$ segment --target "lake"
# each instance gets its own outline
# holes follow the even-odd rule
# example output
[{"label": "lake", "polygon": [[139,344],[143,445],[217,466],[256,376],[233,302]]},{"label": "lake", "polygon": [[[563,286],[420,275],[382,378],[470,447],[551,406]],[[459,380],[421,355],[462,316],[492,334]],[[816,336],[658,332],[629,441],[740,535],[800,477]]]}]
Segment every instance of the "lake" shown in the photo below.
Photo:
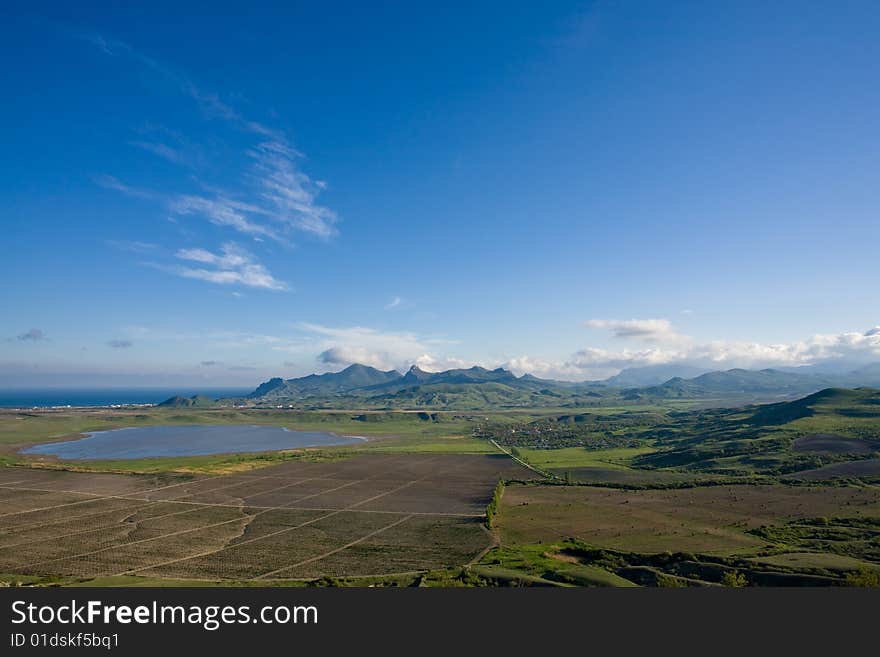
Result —
[{"label": "lake", "polygon": [[296,448],[352,444],[362,442],[364,438],[353,436],[343,436],[328,432],[297,431],[275,426],[233,425],[168,425],[117,429],[90,433],[84,438],[74,440],[41,444],[22,450],[23,454],[53,455],[63,459],[91,460],[152,458],[157,457],[188,456],[230,453],[271,451]]}]

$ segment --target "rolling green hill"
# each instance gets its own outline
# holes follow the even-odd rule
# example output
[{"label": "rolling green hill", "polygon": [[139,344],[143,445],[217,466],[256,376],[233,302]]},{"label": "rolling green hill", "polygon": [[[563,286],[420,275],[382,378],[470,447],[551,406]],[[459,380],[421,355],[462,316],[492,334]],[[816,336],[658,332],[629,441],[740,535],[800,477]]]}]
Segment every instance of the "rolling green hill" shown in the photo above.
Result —
[{"label": "rolling green hill", "polygon": [[[666,425],[659,425],[647,435],[655,437],[655,451],[636,457],[634,465],[645,468],[682,468],[689,471],[737,475],[753,473],[799,477],[799,473],[861,460],[863,465],[851,471],[855,474],[880,473],[880,390],[868,388],[850,389],[829,388],[794,401],[733,409],[717,409],[678,414]],[[839,473],[844,476],[848,470],[844,468]]]},{"label": "rolling green hill", "polygon": [[652,397],[668,398],[728,397],[774,395],[784,396],[809,393],[833,385],[833,379],[812,375],[806,375],[770,369],[759,370],[731,369],[731,370],[709,372],[690,379],[674,378],[658,386],[653,386],[639,390],[641,394]]},{"label": "rolling green hill", "polygon": [[216,401],[203,395],[196,395],[191,397],[174,396],[158,404],[157,407],[170,408],[211,408],[217,405]]}]

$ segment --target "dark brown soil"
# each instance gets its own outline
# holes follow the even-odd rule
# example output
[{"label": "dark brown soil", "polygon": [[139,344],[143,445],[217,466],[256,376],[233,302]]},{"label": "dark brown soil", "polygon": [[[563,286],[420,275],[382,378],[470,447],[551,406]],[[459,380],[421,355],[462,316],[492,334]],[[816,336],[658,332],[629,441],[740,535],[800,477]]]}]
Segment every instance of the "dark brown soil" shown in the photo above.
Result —
[{"label": "dark brown soil", "polygon": [[880,458],[874,458],[833,464],[810,470],[797,472],[786,476],[786,478],[816,481],[828,479],[845,478],[880,477]]},{"label": "dark brown soil", "polygon": [[484,512],[499,478],[529,479],[535,475],[505,456],[479,455],[414,454],[410,455],[362,455],[343,460],[316,463],[290,462],[246,472],[219,476],[134,476],[7,468],[0,468],[0,573],[93,577],[128,574],[199,579],[278,579],[299,577],[376,575],[388,572],[423,570],[464,564],[490,542],[482,526]]}]

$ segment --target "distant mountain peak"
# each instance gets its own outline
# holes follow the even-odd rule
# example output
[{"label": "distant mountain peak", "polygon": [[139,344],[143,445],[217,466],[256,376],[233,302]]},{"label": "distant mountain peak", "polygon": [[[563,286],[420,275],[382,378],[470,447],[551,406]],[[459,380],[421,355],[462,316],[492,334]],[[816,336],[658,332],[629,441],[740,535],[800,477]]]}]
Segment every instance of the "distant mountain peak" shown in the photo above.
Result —
[{"label": "distant mountain peak", "polygon": [[262,384],[248,396],[249,398],[290,399],[302,399],[310,397],[333,396],[347,393],[351,391],[391,382],[402,378],[399,372],[392,370],[384,372],[367,365],[354,363],[337,372],[328,372],[321,374],[311,374],[302,377],[285,380],[275,377]]},{"label": "distant mountain peak", "polygon": [[[368,371],[373,370],[380,371],[373,367],[357,363],[353,363],[336,374],[340,374],[348,372]],[[328,374],[333,374],[332,372]]]},{"label": "distant mountain peak", "polygon": [[424,371],[415,364],[414,363],[403,377],[403,382],[408,385],[417,385],[430,379],[433,375],[432,373]]}]

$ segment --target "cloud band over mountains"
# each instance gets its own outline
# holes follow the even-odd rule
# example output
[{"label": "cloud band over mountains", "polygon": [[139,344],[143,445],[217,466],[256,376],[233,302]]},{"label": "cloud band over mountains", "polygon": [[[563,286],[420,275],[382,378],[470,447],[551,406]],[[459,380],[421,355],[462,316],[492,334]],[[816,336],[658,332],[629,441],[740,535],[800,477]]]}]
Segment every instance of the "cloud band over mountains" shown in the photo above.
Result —
[{"label": "cloud band over mountains", "polygon": [[[626,368],[674,364],[706,369],[789,367],[840,362],[852,367],[880,361],[880,326],[861,332],[822,334],[787,343],[770,343],[716,340],[704,342],[674,338],[661,343],[657,336],[678,335],[670,323],[632,324],[640,320],[587,322],[588,327],[611,332],[613,339],[630,343],[622,348],[582,347],[565,358],[555,359],[529,354],[506,357],[466,357],[457,355],[463,344],[443,336],[422,335],[408,331],[385,331],[364,326],[336,327],[303,321],[278,334],[259,334],[239,331],[181,332],[132,327],[107,345],[123,351],[135,344],[160,348],[174,344],[207,357],[194,356],[190,369],[203,371],[207,367],[228,372],[253,372],[256,377],[335,371],[357,362],[383,370],[405,371],[413,364],[428,372],[479,365],[491,369],[502,367],[520,375],[528,373],[539,377],[573,381],[596,380],[612,376]],[[234,273],[247,264],[247,258],[232,249],[217,253],[197,251],[180,254],[184,259]],[[42,330],[31,330],[9,339],[26,345],[30,355],[43,348]],[[168,371],[169,375],[181,375],[188,366],[178,363],[179,371]],[[0,369],[20,368],[22,364],[2,363]]]},{"label": "cloud band over mountains", "polygon": [[866,363],[880,360],[880,326],[864,332],[849,332],[838,334],[820,334],[796,342],[771,344],[721,340],[699,342],[677,333],[668,320],[591,320],[584,323],[589,327],[611,331],[615,338],[637,343],[619,350],[585,346],[563,360],[553,360],[527,355],[501,359],[474,359],[460,358],[440,353],[438,346],[409,333],[386,333],[364,328],[336,329],[307,325],[318,339],[312,347],[322,347],[317,356],[320,365],[343,366],[360,363],[383,369],[405,369],[413,364],[430,371],[475,365],[492,368],[502,366],[518,374],[529,373],[539,377],[572,380],[599,379],[614,375],[624,368],[657,365],[680,364],[711,369],[756,368],[809,365],[835,360]]}]

